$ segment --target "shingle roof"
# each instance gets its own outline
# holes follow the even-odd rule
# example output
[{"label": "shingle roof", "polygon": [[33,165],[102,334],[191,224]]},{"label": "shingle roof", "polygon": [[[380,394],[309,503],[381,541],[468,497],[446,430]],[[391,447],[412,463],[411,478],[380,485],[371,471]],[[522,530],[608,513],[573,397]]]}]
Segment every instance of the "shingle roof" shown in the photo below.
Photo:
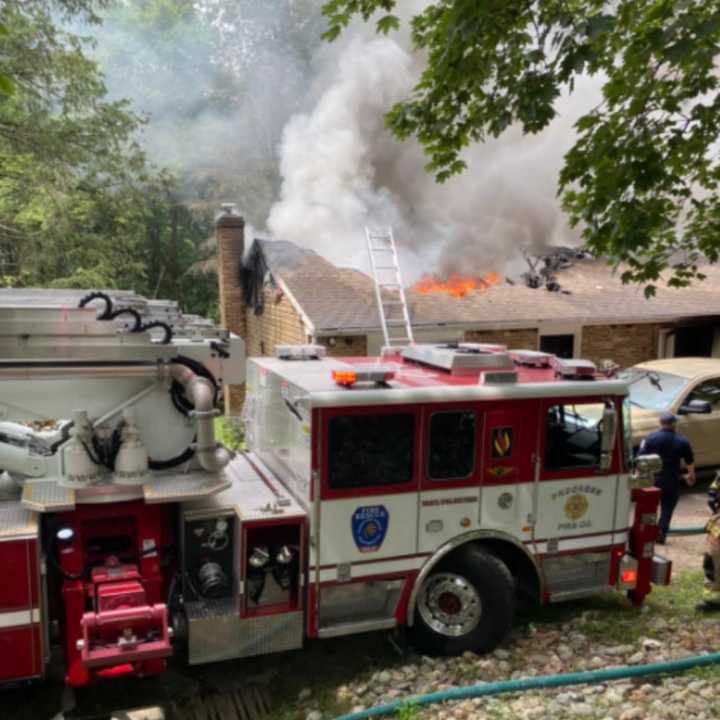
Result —
[{"label": "shingle roof", "polygon": [[[622,284],[619,274],[601,260],[579,260],[570,267],[554,273],[563,291],[551,292],[544,288],[532,289],[521,283],[503,282],[486,290],[471,293],[459,298],[442,294],[422,294],[411,289],[406,291],[413,326],[458,325],[492,329],[515,327],[533,327],[546,322],[575,322],[583,324],[615,324],[654,322],[692,317],[720,315],[720,268],[710,267],[703,269],[708,279],[691,287],[679,289],[659,287],[655,297],[646,300],[641,287]],[[283,282],[316,331],[351,331],[380,329],[372,279],[358,270],[337,267],[314,252],[283,241],[255,241],[260,243],[270,272]]]}]

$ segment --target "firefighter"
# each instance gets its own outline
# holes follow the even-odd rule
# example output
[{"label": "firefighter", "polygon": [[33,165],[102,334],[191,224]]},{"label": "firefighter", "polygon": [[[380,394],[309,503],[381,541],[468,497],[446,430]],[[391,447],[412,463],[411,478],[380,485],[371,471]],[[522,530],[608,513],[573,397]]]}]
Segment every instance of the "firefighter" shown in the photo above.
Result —
[{"label": "firefighter", "polygon": [[656,475],[654,484],[661,490],[661,509],[659,523],[659,532],[656,542],[660,544],[665,544],[673,513],[678,501],[681,481],[681,460],[687,465],[687,484],[692,487],[695,483],[694,455],[691,445],[685,437],[676,432],[677,419],[672,413],[666,412],[661,415],[660,420],[661,428],[643,440],[640,447],[640,454],[658,454],[662,461],[661,471]]},{"label": "firefighter", "polygon": [[706,551],[704,555],[703,566],[706,578],[703,594],[703,601],[696,606],[699,611],[707,611],[720,610],[720,472],[718,472],[708,491],[708,505],[712,515],[706,526]]}]

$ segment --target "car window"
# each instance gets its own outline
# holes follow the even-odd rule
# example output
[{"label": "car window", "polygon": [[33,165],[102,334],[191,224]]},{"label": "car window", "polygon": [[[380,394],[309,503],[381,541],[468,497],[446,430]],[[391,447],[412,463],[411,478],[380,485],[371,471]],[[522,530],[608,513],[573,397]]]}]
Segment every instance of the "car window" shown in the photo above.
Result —
[{"label": "car window", "polygon": [[634,406],[651,410],[664,410],[670,407],[683,389],[687,386],[689,381],[685,378],[665,372],[652,371],[639,367],[634,367],[620,373],[618,377],[628,383],[630,403]]},{"label": "car window", "polygon": [[720,378],[702,382],[691,391],[685,401],[687,403],[693,400],[700,400],[710,403],[714,411],[720,410]]}]

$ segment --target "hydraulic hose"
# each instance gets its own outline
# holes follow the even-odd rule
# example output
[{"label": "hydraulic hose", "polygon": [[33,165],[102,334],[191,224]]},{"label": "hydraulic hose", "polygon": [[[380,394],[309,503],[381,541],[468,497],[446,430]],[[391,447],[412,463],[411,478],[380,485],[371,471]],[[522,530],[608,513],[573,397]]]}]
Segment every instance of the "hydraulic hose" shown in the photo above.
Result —
[{"label": "hydraulic hose", "polygon": [[398,712],[404,706],[418,707],[449,701],[454,701],[536,689],[543,689],[582,684],[592,684],[656,674],[677,673],[691,669],[720,663],[720,652],[704,655],[694,656],[670,661],[581,672],[542,676],[480,684],[459,688],[455,688],[400,700],[340,716],[335,720],[361,720],[388,715]]}]

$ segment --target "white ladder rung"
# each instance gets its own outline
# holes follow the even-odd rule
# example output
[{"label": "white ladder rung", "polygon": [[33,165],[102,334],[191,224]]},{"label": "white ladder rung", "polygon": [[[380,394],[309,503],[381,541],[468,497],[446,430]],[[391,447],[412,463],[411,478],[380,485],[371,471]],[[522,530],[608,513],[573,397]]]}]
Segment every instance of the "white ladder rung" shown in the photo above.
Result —
[{"label": "white ladder rung", "polygon": [[[391,227],[386,233],[366,227],[365,232],[373,277],[379,314],[386,346],[393,345],[405,345],[414,343],[413,335],[394,239]],[[401,317],[394,315],[390,320],[385,310],[391,306],[400,306],[402,310]],[[379,273],[395,272],[396,282],[380,281]],[[390,337],[389,328],[404,328],[406,335]],[[392,290],[393,294],[397,299],[389,300],[383,299],[382,289]],[[389,253],[391,256],[383,255],[381,260],[374,255],[379,253]]]}]

